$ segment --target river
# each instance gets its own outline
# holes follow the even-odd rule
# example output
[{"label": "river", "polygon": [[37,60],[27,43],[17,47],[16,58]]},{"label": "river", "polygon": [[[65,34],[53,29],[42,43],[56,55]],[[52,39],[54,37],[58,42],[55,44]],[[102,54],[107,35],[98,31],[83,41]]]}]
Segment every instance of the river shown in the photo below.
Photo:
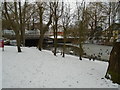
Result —
[{"label": "river", "polygon": [[[98,60],[108,61],[110,56],[110,53],[112,49],[112,46],[99,45],[93,44],[83,44],[83,48],[84,52],[86,55],[84,55],[84,57],[88,57],[87,58],[91,56],[91,55],[96,57],[97,61]],[[78,48],[77,50],[72,48],[72,47],[66,47],[66,54],[70,54],[78,56],[79,55]],[[58,46],[57,51],[57,53],[62,53],[62,46]],[[52,51],[54,50],[54,47],[50,46],[46,47],[48,48],[44,48]],[[74,46],[78,47],[78,45],[73,45]],[[73,44],[68,44],[66,45],[70,45],[73,46],[71,45]]]}]

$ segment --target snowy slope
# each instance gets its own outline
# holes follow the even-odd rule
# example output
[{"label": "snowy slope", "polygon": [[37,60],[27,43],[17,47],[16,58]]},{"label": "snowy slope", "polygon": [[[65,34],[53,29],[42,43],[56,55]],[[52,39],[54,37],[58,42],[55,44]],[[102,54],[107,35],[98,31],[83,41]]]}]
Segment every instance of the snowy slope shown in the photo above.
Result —
[{"label": "snowy slope", "polygon": [[2,89],[2,48],[0,46],[0,89]]},{"label": "snowy slope", "polygon": [[107,62],[95,61],[89,61],[89,60],[84,58],[81,62],[78,58],[78,57],[68,55],[64,58],[63,59],[61,55],[56,56],[58,57],[53,56],[53,54],[51,51],[47,51],[45,50],[41,52],[36,49],[35,47],[30,48],[24,47],[26,48],[22,48],[23,53],[17,53],[16,48],[17,47],[7,46],[6,45],[5,50],[3,53],[3,68],[2,87],[5,88],[118,88],[118,86],[117,84],[113,84],[112,81],[104,79],[104,76],[108,66],[108,64]]}]

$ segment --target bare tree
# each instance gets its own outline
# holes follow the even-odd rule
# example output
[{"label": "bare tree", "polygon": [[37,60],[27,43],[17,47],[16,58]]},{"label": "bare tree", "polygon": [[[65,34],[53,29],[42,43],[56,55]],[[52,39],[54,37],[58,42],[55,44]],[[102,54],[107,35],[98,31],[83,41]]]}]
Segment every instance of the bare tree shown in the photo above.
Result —
[{"label": "bare tree", "polygon": [[105,9],[106,7],[107,6],[103,4],[105,3],[99,2],[90,2],[88,6],[87,7],[87,14],[88,14],[90,19],[89,20],[89,25],[91,28],[91,35],[89,36],[94,37],[98,29],[98,26],[101,26],[101,29],[103,27],[104,28],[106,24],[105,20],[106,20],[107,17],[105,13],[106,13]]},{"label": "bare tree", "polygon": [[51,7],[53,14],[53,23],[54,37],[54,54],[56,57],[57,45],[57,38],[58,34],[57,36],[58,28],[58,22],[63,13],[63,2],[54,1],[56,2],[51,2]]},{"label": "bare tree", "polygon": [[115,2],[108,2],[110,3],[106,3],[106,8],[104,8],[106,13],[106,15],[108,18],[108,24],[109,30],[108,38],[107,41],[108,39],[108,43],[111,37],[112,37],[112,33],[113,31],[111,26],[114,22],[115,24],[115,18],[117,10],[118,4]]},{"label": "bare tree", "polygon": [[69,27],[71,19],[70,8],[70,4],[65,4],[64,6],[64,10],[62,18],[62,24],[64,32],[63,33],[64,39],[63,52],[63,57],[65,57],[65,53],[66,45],[65,46],[67,37],[67,31]]},{"label": "bare tree", "polygon": [[[42,2],[37,2],[38,12],[39,17],[39,21],[40,27],[39,26],[40,34],[38,46],[38,48],[41,52],[42,49],[43,41],[45,33],[48,31],[50,24],[51,26],[52,21],[52,17],[51,4],[50,3]],[[45,12],[44,14],[45,10],[49,12],[48,16],[49,16],[48,20],[47,22],[46,20],[47,24],[43,23],[44,19],[42,18],[45,16]],[[45,6],[48,6],[48,9],[45,8]],[[47,5],[48,4],[50,5]]]},{"label": "bare tree", "polygon": [[[21,1],[19,1],[19,12],[20,16],[18,17],[20,17],[20,21],[21,33],[21,45],[22,43],[24,47],[25,45],[25,29],[27,20],[25,19],[29,19],[31,18],[27,18],[26,14],[30,11],[27,10],[30,8],[31,9],[29,6],[28,8],[28,4],[27,0],[25,0],[25,2],[23,6],[21,5]],[[32,15],[31,13],[30,15]],[[28,16],[29,16],[29,15],[28,14]]]},{"label": "bare tree", "polygon": [[83,0],[81,4],[77,3],[79,2],[76,3],[77,7],[77,22],[78,26],[79,38],[79,59],[82,60],[83,51],[82,44],[82,40],[85,28],[84,29],[85,25],[85,16],[84,18],[85,12],[84,14],[85,10],[85,4],[84,0]]},{"label": "bare tree", "polygon": [[11,26],[14,31],[16,35],[16,39],[17,43],[18,52],[21,52],[20,43],[21,45],[20,38],[20,32],[19,28],[20,28],[18,17],[18,11],[17,6],[17,2],[14,2],[14,6],[13,4],[14,8],[14,21],[10,16],[10,14],[8,10],[8,3],[6,2],[4,2],[4,8],[3,13],[6,19],[7,21],[8,19],[8,21],[11,25]]},{"label": "bare tree", "polygon": [[22,7],[20,0],[18,3],[17,1],[11,2],[5,2],[7,1],[3,2],[3,10],[2,11],[3,15],[8,23],[10,24],[11,29],[13,29],[15,33],[16,37],[17,44],[18,52],[21,52],[21,47],[20,49],[21,44],[25,45],[25,32],[26,22],[31,18],[29,17],[33,14],[32,13],[28,16],[26,18],[26,13],[28,13],[31,8],[32,7],[28,7],[28,5],[26,1],[25,3]]}]

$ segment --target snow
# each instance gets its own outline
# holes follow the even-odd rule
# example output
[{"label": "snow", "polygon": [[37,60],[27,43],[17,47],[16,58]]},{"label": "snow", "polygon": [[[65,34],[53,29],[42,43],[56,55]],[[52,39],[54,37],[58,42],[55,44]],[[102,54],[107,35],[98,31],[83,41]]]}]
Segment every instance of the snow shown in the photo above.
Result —
[{"label": "snow", "polygon": [[34,47],[29,48],[25,47],[22,47],[22,53],[17,53],[16,47],[14,46],[5,46],[5,50],[2,55],[3,55],[3,67],[2,76],[3,74],[2,81],[2,88],[118,88],[118,84],[115,84],[111,81],[104,78],[108,65],[108,63],[107,62],[97,61],[90,61],[84,57],[82,61],[77,58],[79,57],[68,55],[64,58],[59,54],[56,56],[55,57],[51,51],[44,50],[41,52]]},{"label": "snow", "polygon": [[120,42],[120,38],[119,40],[118,38],[116,42]]},{"label": "snow", "polygon": [[0,89],[2,89],[2,48],[0,46]]},{"label": "snow", "polygon": [[[63,38],[63,36],[57,36],[58,40],[59,39]],[[50,36],[50,38],[54,39],[54,36]]]}]

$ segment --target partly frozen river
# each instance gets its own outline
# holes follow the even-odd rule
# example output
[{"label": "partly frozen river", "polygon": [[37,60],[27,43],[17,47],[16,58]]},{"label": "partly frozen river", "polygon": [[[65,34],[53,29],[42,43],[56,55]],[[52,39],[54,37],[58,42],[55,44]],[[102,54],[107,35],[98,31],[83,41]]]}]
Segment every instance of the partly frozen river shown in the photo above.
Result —
[{"label": "partly frozen river", "polygon": [[[89,56],[98,57],[96,59],[107,61],[109,60],[111,49],[112,51],[112,46],[99,45],[93,44],[83,44],[84,53],[86,53],[85,57],[91,57]],[[79,49],[76,50],[72,48],[74,47],[67,47],[66,49],[66,53],[69,54],[77,55],[78,56],[79,55],[78,50]],[[57,52],[61,52],[62,50],[62,46],[60,46],[59,48],[58,46]],[[68,44],[66,45],[71,46],[80,47],[78,45]],[[50,49],[54,50],[53,46],[52,49],[50,46]],[[61,44],[59,45],[64,45],[62,44]]]},{"label": "partly frozen river", "polygon": [[109,60],[110,53],[112,49],[112,46],[99,45],[91,44],[84,44],[83,46],[84,52],[88,55],[94,55],[95,53],[95,56],[98,56],[96,57],[101,56],[99,58],[103,59],[104,60]]}]

